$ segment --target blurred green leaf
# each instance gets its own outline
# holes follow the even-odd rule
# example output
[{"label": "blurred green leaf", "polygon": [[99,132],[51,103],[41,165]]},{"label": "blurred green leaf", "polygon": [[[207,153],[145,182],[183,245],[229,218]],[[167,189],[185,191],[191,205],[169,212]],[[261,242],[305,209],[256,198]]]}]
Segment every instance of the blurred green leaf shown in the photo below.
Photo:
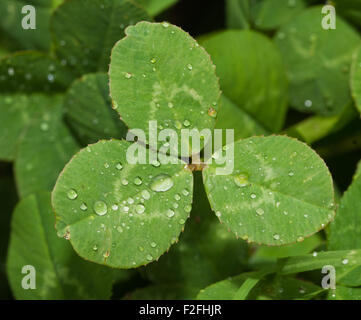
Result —
[{"label": "blurred green leaf", "polygon": [[51,20],[51,28],[53,32],[53,42],[56,56],[65,64],[71,67],[74,73],[78,75],[99,71],[107,71],[110,60],[111,49],[120,38],[124,37],[124,31],[126,27],[142,20],[148,20],[149,16],[143,9],[129,0],[69,0],[59,7],[54,13]]},{"label": "blurred green leaf", "polygon": [[69,73],[60,63],[46,55],[36,52],[26,52],[10,56],[0,61],[0,159],[10,161],[15,160],[15,155],[20,138],[25,134],[27,128],[33,121],[37,121],[47,112],[51,112],[52,108],[58,103],[60,97],[53,97],[54,94],[58,94],[65,91],[66,87],[70,84],[73,78]]},{"label": "blurred green leaf", "polygon": [[153,17],[159,14],[163,11],[167,9],[178,2],[178,0],[134,0],[137,2],[145,8],[149,14],[149,15]]},{"label": "blurred green leaf", "polygon": [[[85,261],[78,257],[66,240],[57,237],[54,227],[55,221],[50,202],[50,193],[43,192],[38,194],[29,196],[20,202],[13,213],[11,237],[7,262],[7,271],[13,293],[17,299],[31,300],[36,299],[110,299],[112,282],[112,270]],[[36,271],[36,289],[23,290],[22,282],[26,274],[22,273],[23,266],[32,265]]]},{"label": "blurred green leaf", "polygon": [[[361,205],[359,200],[361,197],[361,178],[359,175],[353,182],[349,188],[344,194],[342,198],[334,221],[330,226],[330,231],[328,237],[328,246],[329,250],[361,249]],[[337,281],[345,285],[354,286],[361,286],[361,266],[356,267],[350,267],[347,265],[337,269]]]},{"label": "blurred green leaf", "polygon": [[[259,123],[260,126],[272,131],[277,131],[281,129],[283,125],[287,108],[287,81],[281,58],[277,49],[269,39],[258,33],[251,31],[224,31],[208,37],[201,43],[210,54],[217,69],[217,74],[220,78],[221,88],[224,94],[227,98]],[[255,134],[259,131],[255,129]]]},{"label": "blurred green leaf", "polygon": [[337,19],[337,29],[324,30],[321,24],[322,16],[321,11],[323,7],[317,6],[304,11],[279,30],[275,38],[276,43],[280,49],[290,82],[290,88],[289,93],[291,106],[300,111],[317,113],[318,115],[329,116],[340,114],[345,107],[351,102],[349,79],[352,55],[360,43],[360,37],[350,26],[339,17]]},{"label": "blurred green leaf", "polygon": [[101,139],[120,138],[125,137],[127,130],[125,124],[121,121],[119,116],[116,111],[112,110],[111,100],[109,96],[109,88],[108,84],[109,80],[105,73],[87,74],[74,82],[69,89],[65,97],[64,106],[67,122],[70,126],[73,132],[75,132],[80,141],[85,145],[97,142]]},{"label": "blurred green leaf", "polygon": [[51,191],[54,186],[58,176],[65,165],[79,148],[77,144],[62,120],[63,114],[62,108],[63,100],[63,96],[56,95],[48,98],[40,96],[34,107],[44,110],[32,119],[24,130],[18,143],[15,162],[15,174],[19,196],[22,198],[35,192],[45,190]]},{"label": "blurred green leaf", "polygon": [[[49,51],[51,40],[49,26],[50,17],[53,11],[63,0],[2,0],[0,3],[0,27],[9,38],[16,43],[16,47],[19,49],[36,49],[44,51]],[[30,5],[34,7],[36,11],[36,29],[30,29],[26,30],[22,28],[22,20],[27,15],[22,13],[22,8],[27,5]]]}]

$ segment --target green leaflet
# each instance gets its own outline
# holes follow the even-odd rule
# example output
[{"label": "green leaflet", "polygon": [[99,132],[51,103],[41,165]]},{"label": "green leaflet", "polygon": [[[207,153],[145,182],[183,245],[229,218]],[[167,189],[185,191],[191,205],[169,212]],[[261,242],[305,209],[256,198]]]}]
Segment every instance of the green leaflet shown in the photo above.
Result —
[{"label": "green leaflet", "polygon": [[32,121],[40,119],[46,111],[50,111],[54,102],[56,104],[59,98],[53,98],[52,95],[65,91],[66,87],[70,84],[73,78],[68,71],[63,68],[60,63],[46,55],[35,52],[26,52],[10,56],[0,61],[0,111],[1,115],[0,120],[0,159],[8,161],[14,161],[17,145],[21,136],[25,133],[26,129]]},{"label": "green leaflet", "polygon": [[65,64],[71,67],[74,72],[78,75],[99,71],[106,71],[109,66],[111,49],[118,40],[124,36],[124,31],[127,26],[142,20],[148,20],[149,16],[143,9],[129,0],[70,0],[61,5],[54,13],[51,20],[51,28],[53,32],[53,40],[55,48],[55,55]]},{"label": "green leaflet", "polygon": [[326,166],[316,153],[306,145],[295,140],[283,136],[255,137],[239,141],[234,144],[235,161],[233,175],[216,175],[216,170],[221,167],[215,163],[209,165],[203,172],[203,177],[207,194],[213,210],[221,221],[227,225],[236,235],[250,242],[271,245],[284,245],[303,240],[323,228],[333,219],[334,194],[331,176]]},{"label": "green leaflet", "polygon": [[173,5],[177,3],[178,0],[135,0],[146,9],[150,16],[155,16],[159,14]]},{"label": "green leaflet", "polygon": [[[69,244],[63,239],[58,238],[54,229],[54,218],[50,202],[50,193],[44,192],[29,196],[20,202],[13,213],[11,237],[7,261],[7,271],[13,293],[17,299],[110,299],[112,279],[112,270],[87,262],[78,257]],[[21,283],[26,274],[22,274],[22,267],[32,265],[36,271],[36,290],[24,290]]]},{"label": "green leaflet", "polygon": [[[133,268],[147,264],[157,259],[178,239],[191,210],[193,183],[192,173],[179,160],[177,164],[159,165],[151,165],[129,164],[126,156],[130,143],[123,141],[111,140],[113,141],[101,141],[84,149],[79,153],[75,155],[59,177],[53,192],[52,203],[56,214],[58,235],[68,238],[79,255],[91,261],[118,268]],[[179,207],[175,208],[171,206],[175,197],[179,198]],[[146,151],[147,157],[150,151]],[[139,144],[138,148],[143,149]]]},{"label": "green leaflet", "polygon": [[[48,51],[50,48],[50,44],[51,40],[49,26],[50,17],[53,11],[63,0],[2,0],[0,3],[0,27],[4,32],[7,35],[15,42],[15,46],[19,49],[38,49],[44,51]],[[34,7],[36,11],[36,29],[23,30],[22,26],[22,19],[27,15],[22,13],[22,8],[27,5],[30,5]]]},{"label": "green leaflet", "polygon": [[[204,190],[201,174],[197,173],[195,176],[194,191],[194,203],[190,218],[185,227],[185,231],[181,236],[178,243],[172,247],[168,253],[160,258],[157,262],[151,264],[144,269],[145,273],[148,279],[154,283],[165,285],[173,284],[182,288],[187,287],[198,288],[198,291],[202,288],[212,283],[233,275],[238,274],[245,266],[247,259],[247,255],[248,247],[245,243],[238,240],[221,225],[211,211],[207,197]],[[178,202],[174,199],[173,206],[178,207]]]},{"label": "green leaflet", "polygon": [[[287,84],[286,77],[281,58],[277,50],[271,41],[264,36],[253,31],[224,31],[208,37],[201,43],[210,54],[214,63],[217,67],[217,74],[220,78],[221,84],[221,88],[225,96],[242,110],[258,121],[259,125],[271,131],[277,131],[282,128],[287,108]],[[228,46],[231,42],[232,47]]]},{"label": "green leaflet", "polygon": [[[335,220],[330,226],[330,232],[328,236],[328,246],[329,250],[361,249],[361,229],[360,225],[361,217],[361,206],[359,200],[361,196],[361,177],[357,176],[354,180],[348,190],[344,193],[339,206]],[[352,286],[361,286],[361,267],[350,267],[347,265],[337,270],[337,281],[345,285]]]},{"label": "green leaflet", "polygon": [[357,108],[360,113],[361,113],[361,46],[357,51],[354,56],[352,65],[351,70],[351,83],[352,95],[354,99]]},{"label": "green leaflet", "polygon": [[69,89],[65,97],[64,106],[67,121],[73,131],[84,145],[94,143],[101,139],[120,138],[125,137],[127,129],[122,121],[119,119],[119,115],[111,108],[111,100],[109,96],[109,88],[108,84],[109,80],[105,73],[87,74],[74,82]]},{"label": "green leaflet", "polygon": [[305,112],[312,112],[325,116],[338,115],[350,103],[349,75],[352,55],[360,43],[360,37],[352,28],[339,17],[337,17],[337,28],[333,30],[324,30],[321,25],[321,13],[322,7],[317,6],[304,11],[279,30],[275,38],[275,42],[280,49],[290,81],[289,96],[291,105],[296,109]]},{"label": "green leaflet", "polygon": [[30,107],[35,108],[42,109],[42,112],[30,120],[28,125],[24,130],[18,143],[15,162],[15,175],[19,196],[22,198],[35,192],[45,190],[51,191],[59,174],[65,165],[79,148],[77,144],[62,120],[63,113],[62,111],[63,95],[55,95],[50,97],[39,96]]},{"label": "green leaflet", "polygon": [[[195,40],[179,28],[167,23],[158,24],[142,22],[133,27],[129,27],[126,31],[127,37],[117,43],[112,52],[112,58],[110,68],[110,89],[114,107],[119,113],[130,129],[143,129],[149,139],[149,121],[157,121],[158,129],[173,129],[180,135],[181,129],[212,129],[215,125],[215,119],[218,109],[218,101],[220,94],[218,80],[215,74],[215,68],[205,50],[199,46]],[[201,151],[195,148],[193,152]]]}]

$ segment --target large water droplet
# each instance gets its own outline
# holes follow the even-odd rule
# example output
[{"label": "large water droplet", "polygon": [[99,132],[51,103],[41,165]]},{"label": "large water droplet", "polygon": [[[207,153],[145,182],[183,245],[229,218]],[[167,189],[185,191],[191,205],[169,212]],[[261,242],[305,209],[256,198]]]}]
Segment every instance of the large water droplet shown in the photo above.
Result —
[{"label": "large water droplet", "polygon": [[160,174],[153,178],[153,179],[151,183],[151,188],[153,191],[160,192],[164,192],[169,190],[173,187],[174,183],[172,179],[169,175],[165,174]]},{"label": "large water droplet", "polygon": [[182,193],[184,196],[188,196],[189,195],[189,191],[186,189],[185,188],[182,192]]},{"label": "large water droplet", "polygon": [[246,174],[242,173],[234,177],[234,181],[236,185],[240,187],[244,187],[248,185],[249,183],[248,179],[248,175]]},{"label": "large water droplet", "polygon": [[98,202],[95,202],[94,206],[94,210],[97,215],[102,216],[106,214],[107,212],[107,206],[105,202],[101,201],[96,201]]},{"label": "large water droplet", "polygon": [[148,200],[150,199],[150,194],[147,190],[143,190],[141,193],[141,194],[143,198],[143,199]]},{"label": "large water droplet", "polygon": [[141,204],[138,204],[136,207],[136,211],[139,215],[140,214],[144,213],[145,209],[145,206]]},{"label": "large water droplet", "polygon": [[142,179],[140,177],[136,177],[134,180],[134,184],[139,186],[140,185],[142,184]]},{"label": "large water droplet", "polygon": [[67,193],[67,195],[68,199],[73,200],[75,200],[78,196],[77,192],[73,189],[70,189]]},{"label": "large water droplet", "polygon": [[168,209],[167,214],[168,217],[170,218],[174,216],[175,214],[174,210],[170,209]]}]

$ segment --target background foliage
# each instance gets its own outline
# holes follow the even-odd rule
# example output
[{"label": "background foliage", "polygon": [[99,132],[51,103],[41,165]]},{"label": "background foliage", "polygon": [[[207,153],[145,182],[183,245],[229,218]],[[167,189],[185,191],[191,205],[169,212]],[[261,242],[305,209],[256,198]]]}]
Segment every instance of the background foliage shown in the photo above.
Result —
[{"label": "background foliage", "polygon": [[[325,31],[321,27],[323,1],[311,0],[196,0],[27,0],[37,8],[37,30],[23,30],[21,8],[26,4],[21,0],[1,0],[0,5],[0,198],[0,299],[361,299],[361,161],[361,76],[360,25],[361,7],[358,0],[330,0],[337,10],[337,29]],[[129,128],[146,128],[148,121],[158,119],[162,126],[234,129],[236,142],[236,173],[230,177],[215,176],[215,165],[193,174],[181,164],[165,166],[132,166],[126,164],[124,152],[129,144],[123,140]],[[34,265],[37,269],[37,290],[22,290],[22,265]],[[333,265],[337,272],[337,290],[324,290],[321,286],[323,265]],[[154,113],[133,104],[154,103]],[[121,219],[109,213],[129,211],[134,214]],[[160,77],[163,81],[161,90],[152,86]],[[196,90],[205,99],[194,99]]]}]

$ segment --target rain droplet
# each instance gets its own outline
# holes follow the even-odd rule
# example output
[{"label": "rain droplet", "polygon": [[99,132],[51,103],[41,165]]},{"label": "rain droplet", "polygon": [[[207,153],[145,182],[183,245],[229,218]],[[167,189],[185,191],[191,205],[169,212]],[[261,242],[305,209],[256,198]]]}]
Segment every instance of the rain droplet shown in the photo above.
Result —
[{"label": "rain droplet", "polygon": [[244,187],[248,185],[249,183],[248,179],[248,175],[242,173],[234,177],[234,181],[236,185],[240,187]]},{"label": "rain droplet", "polygon": [[144,213],[145,209],[145,206],[141,204],[138,204],[136,207],[136,211],[139,215],[140,214]]},{"label": "rain droplet", "polygon": [[158,245],[154,242],[151,242],[150,246],[153,248],[154,248]]},{"label": "rain droplet", "polygon": [[143,190],[141,193],[141,194],[143,198],[143,199],[148,200],[150,199],[150,194],[147,190]]},{"label": "rain droplet", "polygon": [[258,208],[256,211],[257,214],[261,216],[262,215],[264,214],[264,210],[262,208]]},{"label": "rain droplet", "polygon": [[164,22],[162,23],[163,27],[168,28],[169,27],[169,23],[168,22]]},{"label": "rain droplet", "polygon": [[170,218],[174,216],[175,214],[174,210],[170,209],[168,209],[167,214],[168,217]]},{"label": "rain droplet", "polygon": [[274,240],[279,240],[280,239],[280,235],[278,234],[274,234],[273,236]]},{"label": "rain droplet", "polygon": [[119,205],[114,204],[113,206],[112,204],[112,209],[113,211],[117,211],[119,207],[117,206]]},{"label": "rain droplet", "polygon": [[311,100],[306,100],[304,103],[305,107],[309,108],[312,107],[313,103]]},{"label": "rain droplet", "polygon": [[131,79],[132,78],[132,74],[128,72],[125,73],[125,78],[127,79]]},{"label": "rain droplet", "polygon": [[343,260],[342,263],[342,264],[347,265],[349,261],[347,258]]},{"label": "rain droplet", "polygon": [[121,170],[123,167],[121,163],[117,163],[116,168],[117,170]]},{"label": "rain droplet", "polygon": [[106,214],[107,212],[107,206],[105,202],[101,201],[96,201],[98,202],[95,202],[94,206],[94,210],[97,215],[102,216]]},{"label": "rain droplet", "polygon": [[292,172],[288,172],[290,173],[288,174],[290,177],[294,176],[294,172],[290,171]]},{"label": "rain droplet", "polygon": [[142,179],[140,177],[136,177],[134,180],[134,184],[139,186],[140,185],[142,184]]},{"label": "rain droplet", "polygon": [[152,261],[153,259],[152,255],[148,254],[146,258],[147,258],[148,261]]},{"label": "rain droplet", "polygon": [[160,162],[157,160],[156,160],[151,164],[155,167],[159,167],[160,166]]},{"label": "rain droplet", "polygon": [[185,188],[182,192],[182,193],[184,196],[188,196],[189,195],[189,191],[186,189]]},{"label": "rain droplet", "polygon": [[189,71],[193,70],[193,66],[190,64],[187,65],[188,70],[191,70]]},{"label": "rain droplet", "polygon": [[83,202],[80,206],[80,208],[82,211],[86,211],[87,209],[87,205],[84,203]]},{"label": "rain droplet", "polygon": [[192,209],[192,206],[190,205],[186,205],[184,209],[187,213],[190,213]]},{"label": "rain droplet", "polygon": [[188,120],[184,120],[183,124],[185,127],[189,127],[190,125],[190,121]]},{"label": "rain droplet", "polygon": [[185,220],[184,219],[180,219],[179,222],[179,224],[183,225],[184,223],[185,225]]},{"label": "rain droplet", "polygon": [[175,200],[178,201],[182,198],[181,197],[179,194],[176,194],[174,197]]},{"label": "rain droplet", "polygon": [[156,59],[154,58],[153,58],[149,61],[153,64],[157,63],[156,62]]},{"label": "rain droplet", "polygon": [[160,192],[164,192],[169,190],[173,187],[174,183],[172,179],[169,175],[164,174],[160,174],[153,178],[153,179],[150,186],[153,191]]},{"label": "rain droplet", "polygon": [[254,199],[257,197],[256,194],[251,194],[251,198]]},{"label": "rain droplet", "polygon": [[75,200],[78,196],[77,192],[73,189],[70,189],[67,193],[67,195],[68,199],[73,200]]},{"label": "rain droplet", "polygon": [[125,186],[128,185],[128,183],[129,183],[127,179],[123,178],[125,179],[122,179],[121,183],[123,183],[121,184]]}]

